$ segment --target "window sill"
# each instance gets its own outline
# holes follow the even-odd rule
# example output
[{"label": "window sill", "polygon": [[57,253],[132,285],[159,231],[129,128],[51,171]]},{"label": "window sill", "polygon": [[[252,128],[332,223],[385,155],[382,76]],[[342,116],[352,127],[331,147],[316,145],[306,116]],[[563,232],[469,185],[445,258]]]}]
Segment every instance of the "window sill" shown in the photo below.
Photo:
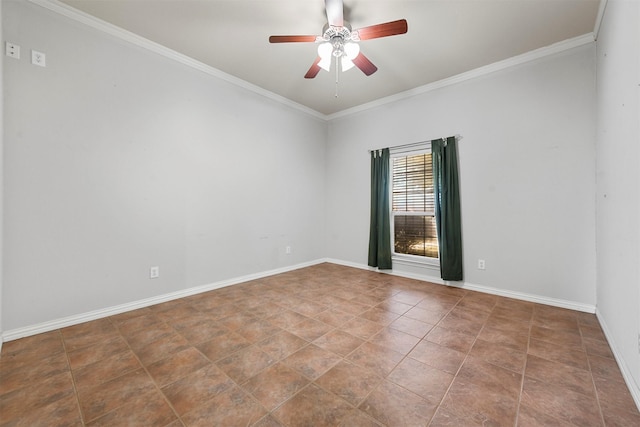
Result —
[{"label": "window sill", "polygon": [[406,256],[396,254],[392,256],[392,262],[402,265],[413,266],[417,266],[434,270],[439,271],[440,267],[439,260],[435,258],[428,258],[420,257]]}]

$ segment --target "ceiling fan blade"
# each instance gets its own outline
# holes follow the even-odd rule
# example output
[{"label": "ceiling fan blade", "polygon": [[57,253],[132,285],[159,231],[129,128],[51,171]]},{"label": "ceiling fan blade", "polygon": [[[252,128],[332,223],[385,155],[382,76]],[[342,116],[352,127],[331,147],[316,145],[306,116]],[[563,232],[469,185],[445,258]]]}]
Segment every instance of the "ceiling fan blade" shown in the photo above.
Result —
[{"label": "ceiling fan blade", "polygon": [[342,27],[344,25],[343,10],[343,0],[325,0],[325,6],[328,22],[330,26]]},{"label": "ceiling fan blade", "polygon": [[269,37],[269,43],[279,43],[300,42],[315,42],[317,37],[318,36],[306,35],[274,35]]},{"label": "ceiling fan blade", "polygon": [[365,75],[369,76],[377,71],[377,67],[365,56],[360,52],[357,57],[352,60],[352,61]]},{"label": "ceiling fan blade", "polygon": [[304,78],[309,79],[315,78],[321,69],[322,68],[318,65],[322,58],[318,56],[311,67],[310,68],[305,75]]},{"label": "ceiling fan blade", "polygon": [[365,27],[357,30],[360,40],[366,40],[401,34],[407,33],[408,29],[407,21],[404,19]]}]

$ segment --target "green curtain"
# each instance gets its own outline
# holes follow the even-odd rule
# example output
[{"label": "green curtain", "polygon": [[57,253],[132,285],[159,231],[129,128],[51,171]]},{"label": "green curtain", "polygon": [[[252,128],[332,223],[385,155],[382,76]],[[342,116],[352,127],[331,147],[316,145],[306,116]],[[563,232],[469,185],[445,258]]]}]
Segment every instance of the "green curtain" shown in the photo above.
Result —
[{"label": "green curtain", "polygon": [[438,235],[441,275],[442,279],[452,281],[459,281],[463,280],[461,221],[460,198],[459,194],[457,148],[456,137],[450,137],[445,139],[431,140],[433,168],[436,225]]},{"label": "green curtain", "polygon": [[391,254],[390,229],[389,188],[389,148],[381,150],[376,150],[371,152],[371,198],[370,231],[368,265],[372,267],[376,267],[380,269],[392,269]]}]

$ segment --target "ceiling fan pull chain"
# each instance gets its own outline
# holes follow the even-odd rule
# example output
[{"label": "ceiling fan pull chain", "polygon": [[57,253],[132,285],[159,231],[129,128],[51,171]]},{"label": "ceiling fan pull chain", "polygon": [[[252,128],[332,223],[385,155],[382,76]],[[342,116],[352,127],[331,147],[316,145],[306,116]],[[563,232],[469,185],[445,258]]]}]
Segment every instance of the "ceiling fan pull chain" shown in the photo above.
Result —
[{"label": "ceiling fan pull chain", "polygon": [[336,65],[335,69],[336,71],[335,92],[335,98],[338,98],[338,90],[339,72],[340,62],[336,56],[336,61],[335,59]]}]

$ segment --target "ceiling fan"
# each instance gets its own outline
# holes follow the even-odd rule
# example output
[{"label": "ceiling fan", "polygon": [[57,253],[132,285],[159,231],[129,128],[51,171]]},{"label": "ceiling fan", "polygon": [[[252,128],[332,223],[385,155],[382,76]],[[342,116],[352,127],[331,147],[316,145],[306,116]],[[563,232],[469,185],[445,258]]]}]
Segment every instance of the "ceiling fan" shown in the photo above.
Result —
[{"label": "ceiling fan", "polygon": [[332,58],[336,58],[336,73],[339,66],[345,71],[355,66],[368,76],[376,72],[377,68],[367,57],[360,52],[359,41],[367,40],[401,34],[405,34],[408,30],[407,21],[403,19],[352,30],[348,22],[344,20],[343,13],[344,9],[343,0],[325,0],[325,6],[328,23],[324,26],[322,35],[318,36],[310,35],[274,35],[269,37],[269,43],[311,42],[318,43],[318,56],[304,77],[309,79],[315,78],[321,69],[329,71],[331,66]]}]

